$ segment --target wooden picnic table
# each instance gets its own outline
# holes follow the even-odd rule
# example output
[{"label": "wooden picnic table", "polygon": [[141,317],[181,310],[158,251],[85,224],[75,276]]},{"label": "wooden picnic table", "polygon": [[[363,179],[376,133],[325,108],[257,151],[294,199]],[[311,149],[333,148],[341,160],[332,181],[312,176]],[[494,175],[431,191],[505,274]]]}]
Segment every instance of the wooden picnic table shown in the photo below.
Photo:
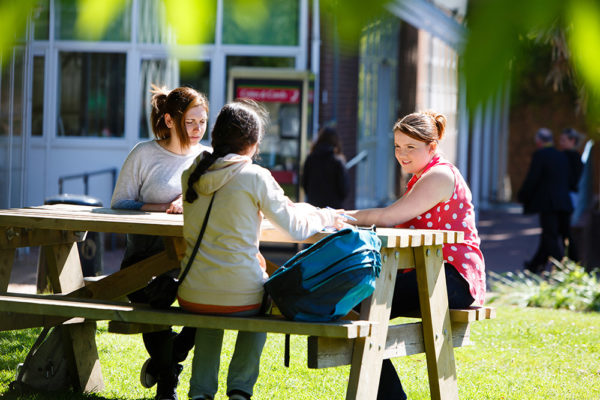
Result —
[{"label": "wooden picnic table", "polygon": [[[178,267],[185,248],[182,236],[183,219],[181,215],[60,204],[26,208],[0,210],[0,302],[0,331],[64,324],[71,340],[80,389],[84,391],[98,391],[104,389],[95,340],[96,320],[107,320],[131,323],[166,324],[311,335],[310,363],[317,368],[351,363],[346,399],[375,399],[383,359],[425,351],[432,399],[457,399],[458,394],[453,347],[462,339],[453,338],[443,267],[442,244],[463,241],[462,232],[378,228],[377,233],[382,241],[382,270],[373,295],[362,303],[359,319],[338,321],[331,323],[303,323],[284,320],[280,317],[243,318],[204,316],[176,310],[162,311],[132,305],[123,300],[125,295],[145,286],[151,277]],[[164,237],[166,246],[165,251],[115,273],[93,282],[84,282],[76,243],[83,240],[87,231],[157,235]],[[28,246],[43,246],[49,277],[54,296],[7,294],[16,248]],[[422,323],[388,328],[396,274],[398,269],[417,268]],[[261,242],[294,243],[293,239],[265,221],[261,229]],[[454,313],[451,320],[467,323],[473,319],[472,315]],[[314,242],[328,234],[324,232],[313,236],[304,242]]]}]

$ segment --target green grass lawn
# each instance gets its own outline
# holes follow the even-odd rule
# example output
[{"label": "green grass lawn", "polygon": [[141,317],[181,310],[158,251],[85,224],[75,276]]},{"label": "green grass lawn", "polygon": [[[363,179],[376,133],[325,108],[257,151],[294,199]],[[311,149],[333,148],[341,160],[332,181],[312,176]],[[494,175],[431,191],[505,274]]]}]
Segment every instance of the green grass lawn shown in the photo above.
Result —
[{"label": "green grass lawn", "polygon": [[[551,399],[600,400],[600,314],[546,309],[499,306],[497,310],[497,319],[474,323],[471,336],[474,345],[455,350],[457,366],[459,394],[461,399]],[[73,393],[59,393],[18,396],[8,390],[8,384],[13,380],[17,363],[22,362],[38,331],[32,330],[0,333],[0,399],[26,398],[31,399],[134,399],[153,398],[154,390],[142,388],[138,381],[139,370],[146,357],[140,335],[114,335],[106,332],[106,324],[99,324],[97,340],[106,388],[100,394],[85,395]],[[269,335],[262,359],[261,374],[255,389],[254,399],[344,399],[349,367],[312,370],[306,368],[306,341],[304,337],[292,336],[292,358],[290,369],[283,367],[283,335]],[[399,358],[394,361],[410,399],[429,399],[429,391],[424,354]],[[217,399],[226,399],[225,392],[226,369],[233,347],[236,333],[227,331],[222,359],[220,387]],[[191,356],[186,361],[178,390],[179,398],[186,399],[189,386]]]}]

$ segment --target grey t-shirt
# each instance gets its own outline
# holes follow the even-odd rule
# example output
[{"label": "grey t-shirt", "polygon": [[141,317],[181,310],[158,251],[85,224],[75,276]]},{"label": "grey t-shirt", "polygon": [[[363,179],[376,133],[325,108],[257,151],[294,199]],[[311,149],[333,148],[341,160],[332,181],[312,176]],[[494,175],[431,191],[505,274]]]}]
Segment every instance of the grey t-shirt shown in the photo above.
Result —
[{"label": "grey t-shirt", "polygon": [[203,145],[194,146],[189,154],[183,155],[172,153],[160,146],[155,140],[137,143],[127,157],[121,169],[111,201],[111,207],[118,209],[140,209],[144,203],[169,203],[181,194],[181,173],[190,166],[197,155],[210,148]]},{"label": "grey t-shirt", "polygon": [[[182,172],[189,168],[197,155],[210,148],[203,145],[194,146],[189,154],[183,155],[172,153],[160,146],[155,140],[137,143],[127,157],[121,169],[111,201],[111,207],[117,209],[128,209],[139,210],[146,203],[169,203],[182,193],[181,178]],[[164,246],[161,238],[156,236],[128,234],[126,251],[121,266],[123,268],[128,266],[163,250]]]}]

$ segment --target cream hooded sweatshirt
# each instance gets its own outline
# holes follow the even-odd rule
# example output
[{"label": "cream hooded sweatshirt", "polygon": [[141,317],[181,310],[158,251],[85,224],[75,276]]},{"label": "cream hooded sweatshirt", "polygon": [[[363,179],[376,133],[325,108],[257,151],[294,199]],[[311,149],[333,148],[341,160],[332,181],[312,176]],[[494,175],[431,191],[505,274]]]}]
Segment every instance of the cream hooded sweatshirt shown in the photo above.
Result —
[{"label": "cream hooded sweatshirt", "polygon": [[[229,306],[244,306],[260,304],[263,296],[263,284],[268,275],[261,268],[258,260],[260,229],[263,215],[276,226],[287,232],[295,239],[302,240],[321,230],[325,227],[333,225],[335,213],[330,210],[316,208],[305,203],[294,203],[288,198],[268,170],[253,163],[249,157],[235,154],[230,154],[217,160],[194,185],[199,197],[192,203],[184,202],[184,237],[186,241],[186,252],[181,265],[185,268],[200,231],[212,194],[216,192],[212,209],[202,242],[187,276],[179,287],[178,296],[185,301],[206,305]],[[182,188],[185,196],[188,177],[202,157],[201,154],[182,176]]]}]

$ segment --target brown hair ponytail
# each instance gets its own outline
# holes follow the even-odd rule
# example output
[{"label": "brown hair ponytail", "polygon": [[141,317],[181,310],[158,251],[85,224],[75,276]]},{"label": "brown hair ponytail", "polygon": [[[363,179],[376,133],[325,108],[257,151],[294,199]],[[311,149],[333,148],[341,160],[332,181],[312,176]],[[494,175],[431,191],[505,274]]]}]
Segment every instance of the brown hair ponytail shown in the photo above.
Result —
[{"label": "brown hair ponytail", "polygon": [[157,139],[163,139],[170,136],[170,131],[166,124],[164,117],[167,100],[169,92],[165,86],[159,87],[153,84],[151,84],[152,89],[151,91],[152,95],[151,104],[152,108],[150,116],[151,126],[154,134]]},{"label": "brown hair ponytail", "polygon": [[445,133],[445,129],[447,121],[446,117],[442,114],[436,113],[432,111],[425,111],[410,114],[397,121],[393,128],[394,132],[399,131],[414,139],[427,143],[436,142],[442,139]]}]

